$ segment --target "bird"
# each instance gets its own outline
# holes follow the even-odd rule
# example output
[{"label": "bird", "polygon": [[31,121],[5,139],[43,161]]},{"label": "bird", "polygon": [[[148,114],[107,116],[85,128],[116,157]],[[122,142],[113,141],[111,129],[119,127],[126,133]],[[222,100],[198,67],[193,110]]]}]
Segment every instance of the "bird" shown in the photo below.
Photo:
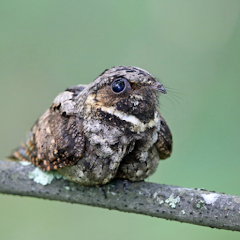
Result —
[{"label": "bird", "polygon": [[132,181],[141,181],[152,175],[156,170],[160,160],[170,157],[172,150],[172,135],[168,125],[159,110],[159,95],[168,93],[162,84],[148,72],[138,67],[126,66],[117,66],[106,70],[102,73],[89,85],[80,85],[69,87],[55,98],[50,108],[35,122],[23,144],[12,152],[12,157],[16,160],[27,161],[45,171],[55,170],[69,180],[85,186],[103,185],[115,178],[120,178]]}]

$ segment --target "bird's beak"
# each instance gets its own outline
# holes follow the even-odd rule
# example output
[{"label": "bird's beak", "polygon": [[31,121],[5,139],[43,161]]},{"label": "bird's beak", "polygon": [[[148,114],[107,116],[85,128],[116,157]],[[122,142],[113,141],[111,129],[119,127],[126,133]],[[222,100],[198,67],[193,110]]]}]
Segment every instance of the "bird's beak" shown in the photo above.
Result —
[{"label": "bird's beak", "polygon": [[157,83],[153,86],[151,86],[151,88],[161,92],[161,93],[165,94],[168,92],[166,90],[161,83],[157,82],[159,83]]}]

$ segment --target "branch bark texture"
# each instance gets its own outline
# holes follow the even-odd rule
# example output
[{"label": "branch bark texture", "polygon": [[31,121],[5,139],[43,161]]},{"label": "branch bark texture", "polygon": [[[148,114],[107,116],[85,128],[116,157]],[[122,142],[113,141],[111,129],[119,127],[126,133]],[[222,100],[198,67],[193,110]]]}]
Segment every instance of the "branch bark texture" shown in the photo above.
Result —
[{"label": "branch bark texture", "polygon": [[35,169],[33,165],[27,166],[23,166],[19,163],[0,160],[0,193],[34,197],[47,199],[81,204],[117,210],[125,212],[129,212],[141,214],[183,222],[215,228],[231,230],[236,231],[240,231],[240,197],[228,195],[220,193],[211,192],[201,189],[191,189],[174,186],[144,182],[127,182],[123,180],[117,179],[102,187],[85,187],[63,179],[55,179],[49,184],[45,186],[35,182],[29,178],[29,173]]}]

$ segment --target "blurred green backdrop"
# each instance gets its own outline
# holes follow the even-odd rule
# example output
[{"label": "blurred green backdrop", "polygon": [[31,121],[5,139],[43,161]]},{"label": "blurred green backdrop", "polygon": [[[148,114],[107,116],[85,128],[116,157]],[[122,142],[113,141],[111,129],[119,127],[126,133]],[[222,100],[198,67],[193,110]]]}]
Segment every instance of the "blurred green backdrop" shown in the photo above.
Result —
[{"label": "blurred green backdrop", "polygon": [[[172,157],[165,162],[161,162],[158,170],[148,181],[175,185],[192,188],[203,188],[240,196],[240,163],[239,159],[240,113],[239,109],[240,89],[240,0],[221,0],[143,1],[139,0],[125,1],[44,0],[38,1],[25,0],[17,1],[0,0],[0,106],[1,111],[0,128],[0,158],[7,156],[13,148],[19,145],[34,122],[49,106],[57,94],[72,85],[89,83],[105,69],[118,65],[133,65],[145,69],[160,79],[164,86],[171,88],[171,92],[161,98],[161,111],[171,127],[174,139],[174,151]],[[0,240],[85,239],[190,239],[194,240],[201,239],[239,239],[239,233],[218,230],[143,216],[123,213],[84,206],[16,196],[0,195]]]}]

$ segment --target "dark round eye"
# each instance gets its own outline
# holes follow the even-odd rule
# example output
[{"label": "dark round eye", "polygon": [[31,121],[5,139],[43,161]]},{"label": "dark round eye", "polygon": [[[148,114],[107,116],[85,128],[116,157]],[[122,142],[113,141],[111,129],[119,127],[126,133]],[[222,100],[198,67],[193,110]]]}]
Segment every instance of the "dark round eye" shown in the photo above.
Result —
[{"label": "dark round eye", "polygon": [[125,90],[126,86],[127,80],[123,78],[116,80],[112,83],[112,91],[115,93],[120,93]]}]

